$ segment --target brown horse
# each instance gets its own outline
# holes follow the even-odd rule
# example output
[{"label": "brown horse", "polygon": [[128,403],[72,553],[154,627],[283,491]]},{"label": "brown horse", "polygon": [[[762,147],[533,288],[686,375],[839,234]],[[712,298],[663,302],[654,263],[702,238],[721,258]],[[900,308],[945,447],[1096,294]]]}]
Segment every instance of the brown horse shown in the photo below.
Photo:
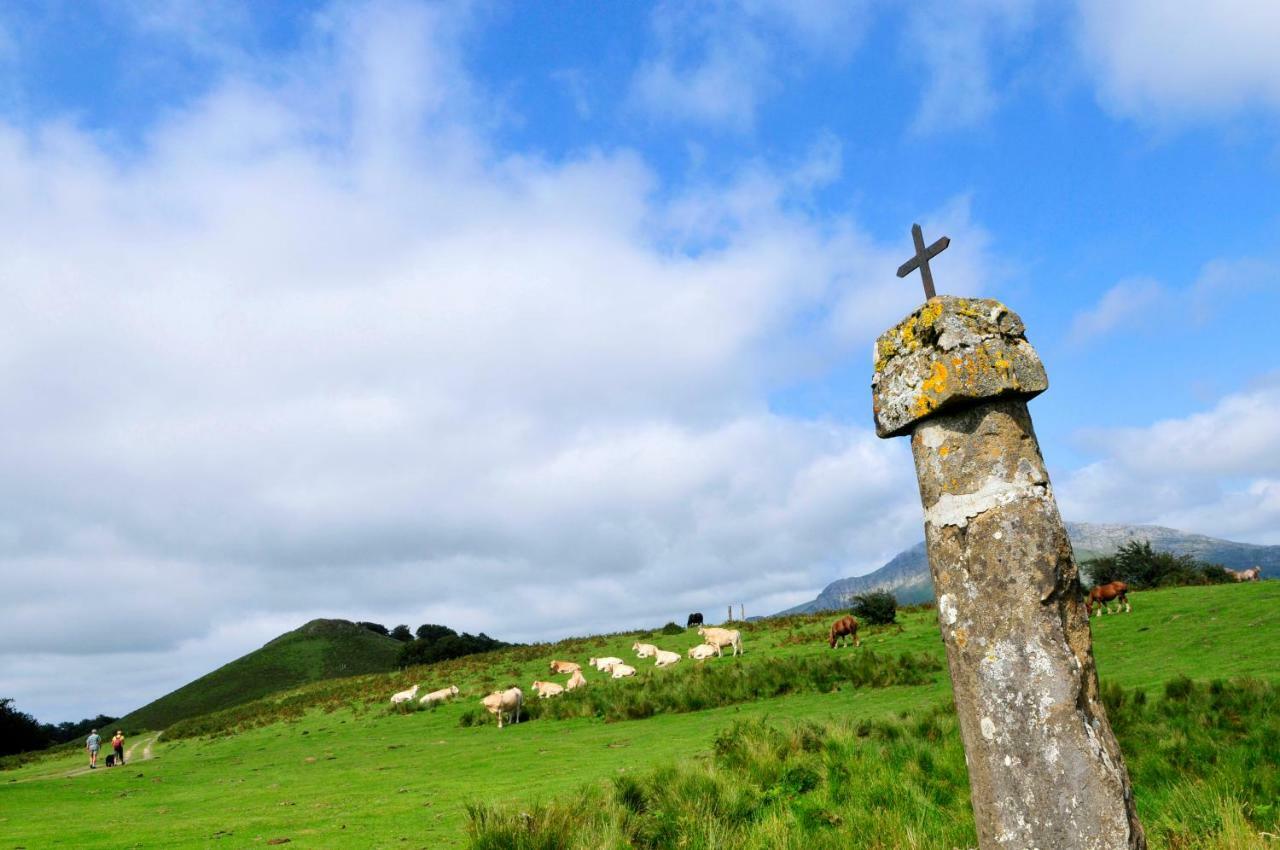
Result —
[{"label": "brown horse", "polygon": [[851,637],[855,647],[860,646],[860,641],[858,637],[858,622],[854,617],[847,615],[833,623],[830,629],[828,642],[831,648],[836,648],[839,641]]},{"label": "brown horse", "polygon": [[1110,602],[1117,601],[1116,613],[1120,613],[1120,606],[1123,605],[1126,612],[1132,611],[1127,596],[1127,583],[1116,581],[1107,584],[1096,586],[1090,590],[1086,606],[1089,616],[1093,617],[1093,608],[1095,604],[1099,605],[1103,614],[1107,613],[1107,607]]}]

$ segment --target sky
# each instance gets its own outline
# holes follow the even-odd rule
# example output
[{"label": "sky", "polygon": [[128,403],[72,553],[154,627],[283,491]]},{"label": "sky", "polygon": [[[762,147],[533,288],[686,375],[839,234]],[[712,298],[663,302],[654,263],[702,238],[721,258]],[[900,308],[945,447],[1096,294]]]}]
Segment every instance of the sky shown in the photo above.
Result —
[{"label": "sky", "polygon": [[0,695],[45,722],[127,712],[317,616],[451,627],[521,642],[651,625],[736,603],[759,615],[810,599],[830,580],[871,571],[922,537],[922,515],[907,442],[874,437],[869,390],[872,341],[923,301],[919,282],[893,273],[911,253],[910,224],[953,241],[932,266],[940,293],[999,298],[1022,316],[1052,383],[1030,406],[1063,514],[1069,520],[1159,524],[1245,542],[1280,544],[1280,370],[1274,348],[1280,278],[1280,7],[1271,1],[1047,0],[723,0],[703,3],[291,2],[66,2],[0,5],[0,578]]}]

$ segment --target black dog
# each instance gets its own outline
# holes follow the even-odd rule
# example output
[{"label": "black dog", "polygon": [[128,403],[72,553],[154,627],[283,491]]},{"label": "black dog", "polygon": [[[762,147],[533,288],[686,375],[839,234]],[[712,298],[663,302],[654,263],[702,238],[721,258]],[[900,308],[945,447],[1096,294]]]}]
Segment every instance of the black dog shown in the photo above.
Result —
[{"label": "black dog", "polygon": [[105,761],[105,767],[111,767],[115,766],[115,757],[114,753],[106,755]]}]

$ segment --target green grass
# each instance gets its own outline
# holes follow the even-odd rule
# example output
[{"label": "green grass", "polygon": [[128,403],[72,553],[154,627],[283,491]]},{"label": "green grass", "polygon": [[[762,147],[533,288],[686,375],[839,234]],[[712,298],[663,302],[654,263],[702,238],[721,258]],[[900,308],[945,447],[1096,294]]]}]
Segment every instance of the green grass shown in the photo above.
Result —
[{"label": "green grass", "polygon": [[181,719],[199,716],[249,701],[273,692],[320,680],[394,669],[402,643],[341,620],[316,620],[277,638],[260,648],[132,712],[117,722],[118,726],[132,732],[164,728]]},{"label": "green grass", "polygon": [[[567,641],[553,647],[524,647],[402,672],[319,682],[255,703],[241,716],[209,725],[212,736],[160,741],[153,761],[63,779],[83,759],[61,754],[0,775],[0,847],[255,847],[274,837],[291,837],[293,847],[368,848],[467,846],[467,804],[509,804],[525,811],[583,793],[608,794],[615,776],[640,775],[675,765],[711,767],[714,741],[737,722],[760,720],[785,731],[797,723],[828,725],[895,722],[904,711],[916,719],[950,698],[945,672],[933,673],[923,685],[799,693],[687,713],[660,713],[643,720],[607,722],[599,718],[541,719],[498,731],[491,725],[463,728],[459,721],[488,689],[550,677],[545,666],[553,656],[583,661],[591,655],[630,656],[633,634]],[[1133,595],[1134,613],[1094,620],[1095,650],[1104,685],[1143,689],[1153,706],[1162,702],[1165,683],[1183,674],[1199,681],[1248,675],[1275,681],[1280,640],[1280,581],[1259,584],[1175,589]],[[1165,784],[1160,765],[1176,764],[1177,752],[1163,749],[1166,736],[1155,726],[1126,746],[1142,808],[1149,824],[1182,823],[1195,816],[1208,832],[1216,822],[1246,832],[1258,822],[1243,785],[1204,803],[1193,791],[1218,787],[1180,766],[1172,777],[1186,776],[1185,788]],[[741,663],[835,655],[822,641],[830,616],[751,624],[745,635],[746,656],[707,662],[728,670]],[[901,626],[867,630],[863,645],[879,654],[944,656],[933,611],[903,613]],[[464,699],[434,710],[399,715],[386,707],[388,695],[417,681],[429,689],[457,682]],[[945,739],[907,754],[927,753],[941,776],[950,776]],[[678,679],[694,667],[687,659],[669,671],[642,667],[642,674]],[[684,649],[698,640],[693,634],[651,640],[667,649]],[[619,686],[589,669],[590,688]],[[964,782],[947,781],[961,798]],[[957,823],[971,820],[961,804]]]}]

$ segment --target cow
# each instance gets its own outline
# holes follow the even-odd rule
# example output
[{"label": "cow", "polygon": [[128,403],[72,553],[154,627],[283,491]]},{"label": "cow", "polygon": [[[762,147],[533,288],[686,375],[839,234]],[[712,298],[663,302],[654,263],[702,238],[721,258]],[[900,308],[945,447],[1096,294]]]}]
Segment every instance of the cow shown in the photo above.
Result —
[{"label": "cow", "polygon": [[704,625],[704,620],[702,612],[695,612],[688,615],[686,628],[691,628],[695,625]]},{"label": "cow", "polygon": [[680,662],[681,656],[677,653],[658,649],[655,653],[655,667],[664,667]]},{"label": "cow", "polygon": [[572,690],[578,687],[586,685],[587,681],[580,671],[575,671],[568,681],[565,687],[566,690]]},{"label": "cow", "polygon": [[834,622],[830,628],[828,640],[830,647],[834,649],[843,640],[847,645],[847,639],[851,637],[854,647],[860,646],[860,641],[858,635],[858,622],[854,617],[847,615]]},{"label": "cow", "polygon": [[1227,573],[1238,583],[1252,581],[1260,581],[1261,566],[1255,566],[1249,569],[1239,571],[1229,568],[1224,568]]},{"label": "cow", "polygon": [[413,699],[421,686],[415,684],[411,689],[394,694],[389,700],[393,704],[403,703]]},{"label": "cow", "polygon": [[537,693],[539,698],[547,698],[560,695],[564,692],[565,688],[557,683],[538,681],[533,681],[532,686]]},{"label": "cow", "polygon": [[692,647],[687,651],[687,655],[691,658],[700,661],[719,654],[719,647],[715,645],[705,643],[700,645]]},{"label": "cow", "polygon": [[577,672],[581,670],[581,665],[575,662],[569,661],[552,660],[550,663],[550,672],[560,674]]},{"label": "cow", "polygon": [[704,626],[698,629],[698,634],[704,638],[705,643],[717,646],[717,654],[722,656],[722,648],[726,646],[732,646],[734,657],[743,652],[740,630],[735,630]]},{"label": "cow", "polygon": [[523,702],[523,692],[517,687],[511,687],[504,691],[495,691],[481,700],[481,704],[492,714],[496,715],[499,729],[503,728],[504,714],[514,716],[513,722],[518,724]]},{"label": "cow", "polygon": [[429,693],[420,699],[420,703],[428,705],[438,702],[442,702],[446,701],[459,693],[459,688],[455,685]]},{"label": "cow", "polygon": [[607,672],[612,666],[622,663],[622,659],[615,657],[605,657],[601,658],[591,658],[589,664],[596,667],[598,671]]},{"label": "cow", "polygon": [[617,679],[635,675],[637,670],[633,667],[622,663],[618,663],[611,666],[611,674],[612,678]]},{"label": "cow", "polygon": [[1117,602],[1116,614],[1120,612],[1120,607],[1123,606],[1125,612],[1131,612],[1131,607],[1127,598],[1127,583],[1120,581],[1096,586],[1090,590],[1086,604],[1087,614],[1092,617],[1095,603],[1100,606],[1102,614],[1106,615],[1108,604],[1113,600]]},{"label": "cow", "polygon": [[636,642],[632,648],[636,653],[638,658],[646,658],[654,655],[660,651],[655,645]]}]

